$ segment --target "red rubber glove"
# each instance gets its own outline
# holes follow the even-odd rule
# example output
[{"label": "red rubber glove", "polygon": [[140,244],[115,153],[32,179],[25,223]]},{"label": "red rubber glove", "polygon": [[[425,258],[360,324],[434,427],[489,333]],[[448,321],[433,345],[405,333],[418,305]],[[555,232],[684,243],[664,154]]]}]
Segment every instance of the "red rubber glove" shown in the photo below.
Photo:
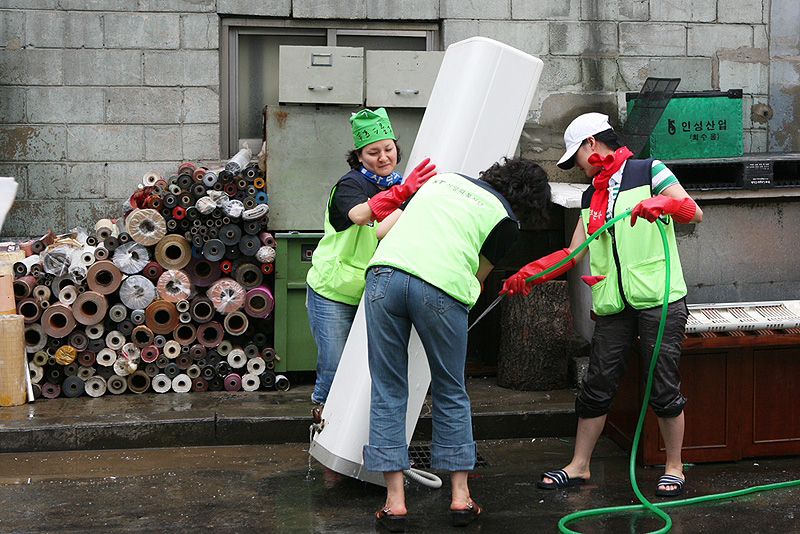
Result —
[{"label": "red rubber glove", "polygon": [[532,262],[523,267],[516,273],[506,280],[499,294],[507,293],[509,295],[521,294],[526,297],[529,293],[533,284],[540,284],[556,278],[575,266],[575,261],[573,257],[567,263],[555,270],[530,282],[524,281],[529,277],[534,275],[554,265],[568,256],[570,252],[566,247]]},{"label": "red rubber glove", "polygon": [[637,217],[643,217],[652,223],[662,214],[672,215],[673,219],[679,223],[689,223],[696,213],[697,206],[691,198],[687,197],[681,199],[677,199],[660,194],[643,200],[633,208],[631,216],[631,227],[635,224]]},{"label": "red rubber glove", "polygon": [[425,183],[429,179],[436,174],[434,164],[429,165],[431,158],[425,158],[407,177],[403,183],[395,185],[384,191],[378,193],[372,197],[367,201],[372,211],[372,220],[382,221],[386,217],[393,212]]}]

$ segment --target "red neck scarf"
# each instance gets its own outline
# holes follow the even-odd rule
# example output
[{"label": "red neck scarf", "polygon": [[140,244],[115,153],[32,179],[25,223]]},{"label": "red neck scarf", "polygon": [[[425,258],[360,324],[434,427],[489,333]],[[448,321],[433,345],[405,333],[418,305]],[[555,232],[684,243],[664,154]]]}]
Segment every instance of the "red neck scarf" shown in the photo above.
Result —
[{"label": "red neck scarf", "polygon": [[608,186],[610,178],[616,173],[627,159],[634,155],[627,147],[623,146],[604,158],[597,153],[593,153],[589,156],[588,161],[591,165],[601,167],[600,172],[594,176],[592,184],[595,188],[590,205],[588,227],[589,234],[596,232],[605,222],[609,202]]}]

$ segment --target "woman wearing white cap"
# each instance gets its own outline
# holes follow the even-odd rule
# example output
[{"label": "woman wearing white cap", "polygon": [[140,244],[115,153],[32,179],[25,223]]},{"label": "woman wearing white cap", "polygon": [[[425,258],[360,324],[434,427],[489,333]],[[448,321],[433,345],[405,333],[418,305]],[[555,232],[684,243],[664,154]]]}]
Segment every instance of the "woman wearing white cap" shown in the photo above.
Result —
[{"label": "woman wearing white cap", "polygon": [[[569,247],[529,263],[506,281],[501,292],[527,295],[531,285],[555,279],[585,257],[586,249],[562,267],[527,284],[525,279],[561,261],[607,221],[620,213],[633,208],[630,224],[624,218],[589,244],[591,275],[581,278],[591,287],[594,311],[597,316],[591,347],[589,367],[576,402],[576,412],[579,418],[574,454],[570,463],[562,469],[544,473],[538,484],[540,488],[551,489],[584,484],[590,477],[590,460],[595,445],[602,431],[634,341],[639,336],[644,369],[648,369],[656,339],[664,293],[669,290],[669,303],[664,333],[654,376],[650,404],[657,416],[666,451],[665,473],[658,482],[655,493],[659,496],[676,496],[682,493],[685,480],[682,469],[681,453],[684,431],[683,407],[686,401],[680,391],[679,359],[688,312],[685,302],[686,288],[676,244],[673,221],[679,223],[700,223],[703,213],[663,162],[652,159],[636,160],[628,148],[621,145],[605,114],[586,113],[573,120],[564,134],[566,151],[557,164],[565,170],[577,165],[593,182],[582,195],[581,214]],[[671,262],[670,288],[665,288],[665,256],[657,225],[635,222],[641,216],[651,223],[663,215]]]}]

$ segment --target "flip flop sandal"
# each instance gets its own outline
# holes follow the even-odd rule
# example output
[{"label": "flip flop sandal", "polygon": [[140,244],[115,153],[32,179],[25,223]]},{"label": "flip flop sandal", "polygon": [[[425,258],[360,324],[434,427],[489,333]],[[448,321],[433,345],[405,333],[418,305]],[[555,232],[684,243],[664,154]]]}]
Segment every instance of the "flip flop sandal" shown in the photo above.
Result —
[{"label": "flip flop sandal", "polygon": [[394,515],[389,508],[385,508],[376,512],[375,516],[376,518],[376,524],[393,533],[398,532],[405,532],[405,525],[406,515]]},{"label": "flip flop sandal", "polygon": [[[570,478],[568,474],[562,469],[543,473],[537,484],[539,488],[548,490],[583,485],[586,483],[586,479],[582,478]],[[553,482],[548,483],[544,482],[544,478],[550,478]]]},{"label": "flip flop sandal", "polygon": [[[672,497],[681,495],[683,491],[683,487],[685,483],[685,479],[678,477],[679,476],[664,474],[666,475],[661,476],[656,486],[655,495],[661,497]],[[659,486],[667,486],[672,485],[678,486],[676,488],[667,490],[668,489],[659,489]]]},{"label": "flip flop sandal", "polygon": [[450,510],[452,526],[456,527],[461,527],[469,524],[480,517],[482,513],[482,508],[475,502],[473,501],[468,504],[466,509],[460,510]]}]

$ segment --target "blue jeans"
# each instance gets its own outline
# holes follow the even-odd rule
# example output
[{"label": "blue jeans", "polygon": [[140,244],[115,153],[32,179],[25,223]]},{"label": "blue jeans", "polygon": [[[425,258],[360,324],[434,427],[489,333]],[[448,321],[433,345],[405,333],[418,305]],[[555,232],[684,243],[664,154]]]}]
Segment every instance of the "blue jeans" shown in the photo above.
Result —
[{"label": "blue jeans", "polygon": [[318,349],[318,354],[316,368],[316,384],[311,398],[313,403],[324,404],[326,400],[358,307],[324,298],[308,286],[306,302],[310,328]]},{"label": "blue jeans", "polygon": [[468,307],[439,289],[401,270],[388,267],[373,267],[367,270],[365,294],[365,309],[368,335],[369,365],[372,383],[371,396],[369,442],[363,449],[365,466],[369,471],[388,472],[409,469],[408,447],[406,441],[406,417],[408,394],[408,343],[412,325],[416,328],[426,353],[431,373],[433,434],[430,450],[432,468],[450,471],[466,471],[475,468],[476,446],[473,440],[470,401],[466,391],[464,374],[467,344]]}]

